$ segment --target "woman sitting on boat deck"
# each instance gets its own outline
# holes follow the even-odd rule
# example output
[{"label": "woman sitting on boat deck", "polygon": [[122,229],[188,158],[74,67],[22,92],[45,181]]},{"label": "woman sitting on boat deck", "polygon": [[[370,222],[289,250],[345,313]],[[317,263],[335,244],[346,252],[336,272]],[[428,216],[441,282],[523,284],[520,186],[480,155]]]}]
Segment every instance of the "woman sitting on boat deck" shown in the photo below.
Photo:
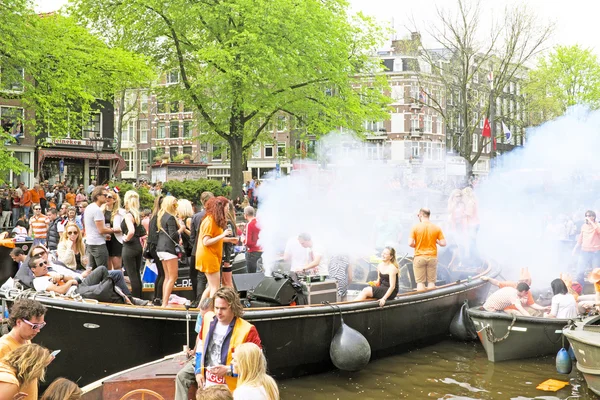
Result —
[{"label": "woman sitting on boat deck", "polygon": [[394,248],[387,246],[389,247],[385,247],[381,255],[382,261],[377,267],[378,277],[377,281],[374,282],[374,286],[366,286],[357,297],[354,301],[362,301],[368,298],[374,298],[379,300],[379,304],[382,308],[385,304],[387,299],[394,299],[398,292],[398,264],[396,258],[396,252]]},{"label": "woman sitting on boat deck", "polygon": [[238,381],[237,386],[233,393],[233,400],[244,400],[248,399],[259,400],[279,400],[279,391],[276,383],[274,379],[266,373],[267,361],[260,347],[251,342],[238,345],[232,355],[232,364],[233,373],[238,375]]},{"label": "woman sitting on boat deck", "polygon": [[545,317],[553,318],[566,319],[574,318],[578,316],[577,303],[573,295],[569,294],[567,287],[563,280],[559,278],[552,281],[551,286],[554,295],[552,299],[551,310],[548,314],[544,314]]},{"label": "woman sitting on boat deck", "polygon": [[30,381],[37,379],[43,382],[47,365],[52,361],[52,357],[47,349],[36,344],[27,344],[10,352],[0,360],[0,400],[6,400],[21,399],[25,397],[19,389]]}]

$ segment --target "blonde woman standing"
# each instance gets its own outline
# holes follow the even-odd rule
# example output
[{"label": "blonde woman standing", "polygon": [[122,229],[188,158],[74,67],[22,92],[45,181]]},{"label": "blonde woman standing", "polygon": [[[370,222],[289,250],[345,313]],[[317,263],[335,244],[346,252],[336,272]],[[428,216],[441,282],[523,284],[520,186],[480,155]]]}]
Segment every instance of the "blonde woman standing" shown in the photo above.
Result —
[{"label": "blonde woman standing", "polygon": [[140,238],[146,235],[145,228],[141,225],[141,221],[139,207],[139,195],[134,191],[126,191],[124,198],[124,205],[126,212],[125,217],[121,223],[121,230],[123,233],[123,243],[122,258],[125,269],[130,279],[132,296],[142,298],[142,285],[140,272],[142,259],[142,248]]},{"label": "blonde woman standing", "polygon": [[179,224],[176,217],[178,204],[176,198],[172,196],[166,196],[163,200],[157,216],[157,227],[158,241],[156,251],[158,256],[162,263],[164,269],[165,275],[163,286],[162,306],[167,307],[172,290],[178,276],[178,258],[175,246],[180,244],[180,233],[185,229],[185,225]]},{"label": "blonde woman standing", "polygon": [[232,368],[234,373],[238,375],[237,386],[233,393],[233,400],[279,400],[279,391],[276,383],[274,379],[266,373],[267,362],[262,350],[254,343],[249,342],[238,345],[232,355]]},{"label": "blonde woman standing", "polygon": [[66,225],[57,248],[58,259],[62,262],[69,268],[73,270],[83,269],[86,263],[84,261],[85,251],[85,247],[82,239],[82,235],[78,225],[72,222],[66,223]]},{"label": "blonde woman standing", "polygon": [[122,270],[122,259],[123,237],[121,225],[125,212],[121,207],[121,203],[119,195],[111,188],[106,196],[106,202],[101,208],[105,216],[105,225],[112,227],[113,231],[106,243],[109,255],[108,268],[110,270]]},{"label": "blonde woman standing", "polygon": [[52,361],[52,357],[47,349],[36,344],[27,344],[12,351],[3,357],[0,361],[0,400],[12,400],[25,398],[26,395],[20,391],[21,387],[36,379],[43,382],[45,375],[47,365]]}]

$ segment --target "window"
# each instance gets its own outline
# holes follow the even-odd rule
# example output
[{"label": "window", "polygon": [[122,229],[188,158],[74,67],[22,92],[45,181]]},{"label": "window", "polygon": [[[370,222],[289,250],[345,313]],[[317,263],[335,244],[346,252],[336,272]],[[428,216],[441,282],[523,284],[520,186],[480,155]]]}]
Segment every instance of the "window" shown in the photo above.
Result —
[{"label": "window", "polygon": [[436,133],[439,134],[443,134],[442,129],[442,123],[443,121],[442,116],[441,114],[437,114],[436,119]]},{"label": "window", "polygon": [[252,147],[252,158],[255,159],[261,158],[261,148],[260,144],[254,144]]},{"label": "window", "polygon": [[148,94],[146,93],[142,93],[140,97],[140,109],[141,113],[147,113],[148,111]]},{"label": "window", "polygon": [[430,115],[425,115],[424,122],[424,132],[432,133],[432,116]]},{"label": "window", "polygon": [[170,154],[170,161],[172,162],[174,159],[179,153],[179,148],[175,146],[176,147],[170,147],[169,156]]},{"label": "window", "polygon": [[192,102],[190,101],[188,102],[183,102],[183,112],[193,112],[194,110],[194,106]]},{"label": "window", "polygon": [[157,126],[157,133],[156,138],[159,139],[164,139],[166,136],[165,130],[166,131],[164,122],[159,122]]},{"label": "window", "polygon": [[193,155],[193,150],[192,146],[184,146],[183,149],[183,154],[187,154],[191,156]]},{"label": "window", "polygon": [[472,137],[472,150],[473,152],[477,152],[478,150],[478,145],[479,145],[478,141],[479,135],[474,133]]},{"label": "window", "polygon": [[125,170],[125,171],[129,172],[133,172],[133,155],[131,151],[123,151],[121,154],[127,166]]},{"label": "window", "polygon": [[192,121],[184,121],[183,124],[183,138],[191,138],[192,136]]},{"label": "window", "polygon": [[179,136],[179,121],[175,120],[170,121],[169,137],[172,138],[178,138]]},{"label": "window", "polygon": [[11,66],[0,71],[0,91],[23,92],[24,88],[23,81],[24,83],[24,69],[21,67],[12,68]]},{"label": "window", "polygon": [[278,157],[285,157],[286,155],[286,145],[284,142],[280,142],[277,146],[277,153]]},{"label": "window", "polygon": [[166,84],[175,84],[179,82],[179,71],[177,70],[172,70],[166,74]]},{"label": "window", "polygon": [[265,152],[265,158],[273,158],[274,154],[273,153],[273,145],[269,144],[267,144],[264,146]]},{"label": "window", "polygon": [[139,162],[140,172],[146,172],[149,162],[149,154],[148,150],[142,150],[139,152],[139,156],[140,164]]},{"label": "window", "polygon": [[281,132],[286,130],[287,126],[287,119],[285,115],[279,115],[277,118],[277,131]]},{"label": "window", "polygon": [[162,99],[157,98],[156,101],[156,105],[157,113],[160,114],[164,114],[168,112],[168,102],[166,102]]},{"label": "window", "polygon": [[82,126],[82,138],[102,138],[101,125],[101,114],[98,112],[92,113],[89,117],[88,122]]},{"label": "window", "polygon": [[420,153],[419,142],[414,141],[412,142],[411,143],[411,156],[414,157],[419,157],[420,155]]},{"label": "window", "polygon": [[129,120],[127,125],[127,129],[122,132],[122,141],[133,141],[135,137],[135,121],[131,120]]},{"label": "window", "polygon": [[510,89],[509,89],[511,94],[514,94],[515,92],[515,84],[514,82],[510,82]]},{"label": "window", "polygon": [[8,107],[2,106],[0,109],[0,121],[2,129],[9,134],[15,137],[22,137],[24,132],[23,127],[24,112],[23,108],[13,107]]},{"label": "window", "polygon": [[309,140],[306,147],[307,155],[312,156],[316,155],[316,146],[317,148],[316,140]]},{"label": "window", "polygon": [[213,144],[212,147],[212,159],[215,160],[222,160],[222,149],[220,144]]},{"label": "window", "polygon": [[139,122],[140,134],[139,139],[140,143],[147,143],[148,141],[148,121],[146,120],[140,120]]},{"label": "window", "polygon": [[272,133],[274,129],[273,123],[272,119],[270,119],[265,126],[264,130],[266,131],[264,132]]},{"label": "window", "polygon": [[208,144],[206,143],[201,143],[200,146],[200,157],[199,157],[201,162],[206,163],[208,162]]},{"label": "window", "polygon": [[411,132],[415,132],[419,130],[420,126],[419,125],[419,116],[416,114],[412,114],[411,117]]},{"label": "window", "polygon": [[374,132],[386,132],[383,121],[365,121],[364,126],[366,130]]}]

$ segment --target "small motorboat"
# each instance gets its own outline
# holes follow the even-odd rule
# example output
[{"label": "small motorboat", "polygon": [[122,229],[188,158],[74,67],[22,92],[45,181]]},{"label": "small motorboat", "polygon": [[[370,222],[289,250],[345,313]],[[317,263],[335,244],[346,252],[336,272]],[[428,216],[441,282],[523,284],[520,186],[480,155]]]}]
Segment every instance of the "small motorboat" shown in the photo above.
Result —
[{"label": "small motorboat", "polygon": [[479,339],[485,350],[489,361],[494,362],[529,358],[548,355],[554,355],[563,347],[562,332],[563,328],[569,324],[570,320],[564,319],[519,316],[497,312],[488,312],[479,307],[473,307],[468,310],[468,315],[472,319],[478,334]]},{"label": "small motorboat", "polygon": [[563,333],[570,343],[573,348],[575,356],[577,360],[577,369],[583,374],[588,386],[595,394],[600,396],[600,316],[594,316],[571,324],[564,329]]}]

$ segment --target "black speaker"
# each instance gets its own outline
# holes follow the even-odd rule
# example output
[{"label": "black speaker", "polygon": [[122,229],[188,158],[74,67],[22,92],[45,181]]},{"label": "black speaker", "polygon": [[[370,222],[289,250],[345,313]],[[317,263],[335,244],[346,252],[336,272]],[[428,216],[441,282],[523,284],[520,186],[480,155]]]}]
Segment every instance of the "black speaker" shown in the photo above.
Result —
[{"label": "black speaker", "polygon": [[290,280],[286,278],[265,277],[255,288],[252,294],[253,298],[274,303],[278,305],[290,305],[294,299],[296,292]]},{"label": "black speaker", "polygon": [[264,273],[243,273],[241,274],[232,274],[235,289],[239,292],[240,298],[245,298],[247,295],[247,291],[255,289],[264,278]]}]

